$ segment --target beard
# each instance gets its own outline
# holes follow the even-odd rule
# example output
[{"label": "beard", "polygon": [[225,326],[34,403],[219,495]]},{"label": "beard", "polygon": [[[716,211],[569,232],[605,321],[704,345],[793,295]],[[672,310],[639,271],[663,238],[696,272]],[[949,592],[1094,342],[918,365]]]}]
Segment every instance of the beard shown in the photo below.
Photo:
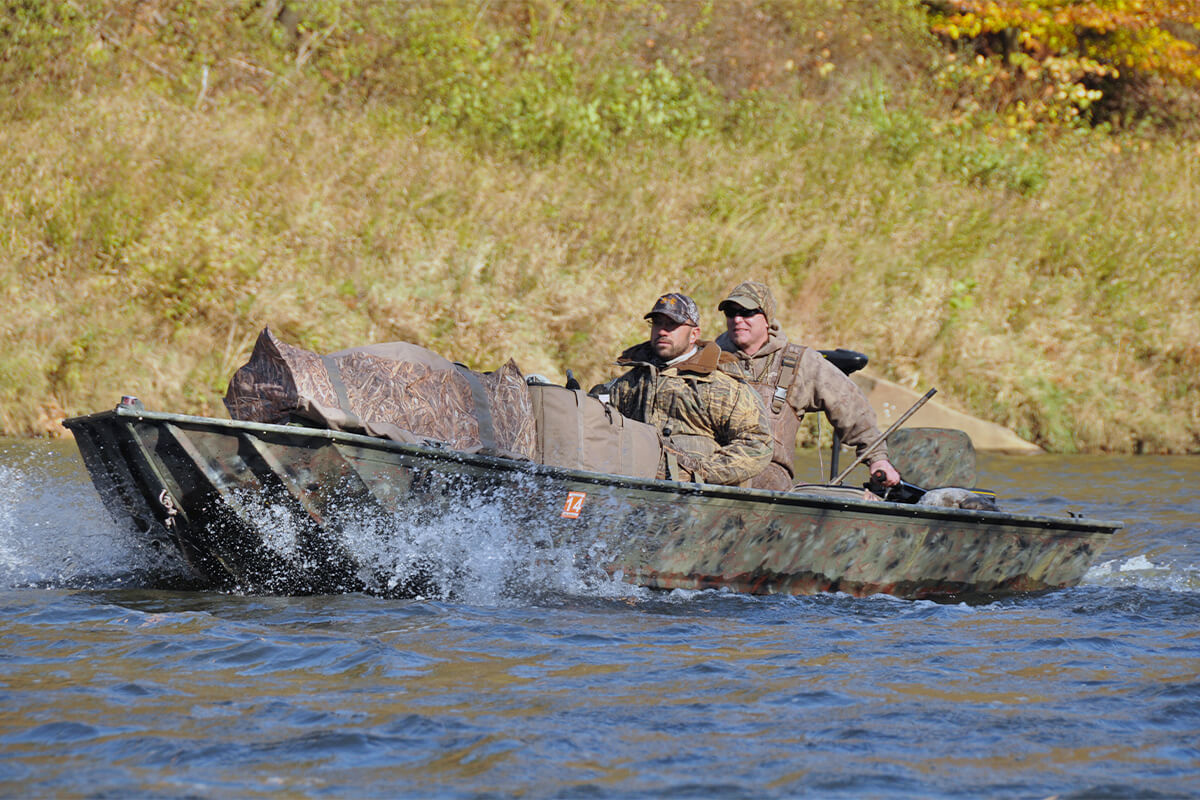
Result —
[{"label": "beard", "polygon": [[652,344],[656,354],[662,361],[667,362],[685,353],[691,346],[689,342],[685,340],[681,343],[677,343],[669,339],[654,341]]}]

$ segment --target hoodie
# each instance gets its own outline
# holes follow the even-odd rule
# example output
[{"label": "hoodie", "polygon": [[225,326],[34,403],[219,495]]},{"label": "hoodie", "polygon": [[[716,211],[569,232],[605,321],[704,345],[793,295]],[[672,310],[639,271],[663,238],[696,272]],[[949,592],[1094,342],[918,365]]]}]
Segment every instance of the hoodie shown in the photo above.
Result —
[{"label": "hoodie", "polygon": [[[876,416],[865,396],[851,380],[817,351],[809,347],[802,347],[794,378],[786,393],[786,402],[778,414],[771,411],[771,401],[780,374],[782,354],[789,343],[786,334],[772,325],[768,340],[752,357],[737,350],[726,331],[715,342],[729,358],[719,362],[720,369],[753,385],[763,400],[773,434],[772,465],[754,481],[754,487],[786,490],[794,484],[794,454],[800,422],[807,412],[823,411],[845,444],[854,447],[860,455],[879,434]],[[880,442],[868,455],[867,464],[887,457],[886,443]]]}]

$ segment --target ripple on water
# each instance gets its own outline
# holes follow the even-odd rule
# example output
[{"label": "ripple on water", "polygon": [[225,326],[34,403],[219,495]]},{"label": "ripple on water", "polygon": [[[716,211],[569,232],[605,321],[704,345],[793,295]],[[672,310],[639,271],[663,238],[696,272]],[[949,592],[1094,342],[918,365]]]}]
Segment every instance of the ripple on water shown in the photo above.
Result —
[{"label": "ripple on water", "polygon": [[[1200,738],[1200,592],[1195,592],[1197,481],[1154,473],[1155,458],[1110,468],[1052,459],[1020,462],[1005,476],[1033,506],[1048,496],[1079,498],[1085,510],[1128,514],[1131,492],[1168,484],[1182,493],[1130,522],[1081,588],[972,605],[841,596],[756,598],[715,591],[660,593],[565,579],[561,568],[544,578],[526,573],[514,592],[495,581],[473,598],[400,601],[360,596],[281,598],[123,588],[138,556],[102,516],[93,529],[75,519],[101,512],[84,479],[58,477],[57,467],[6,461],[0,485],[0,693],[0,792],[20,796],[154,796],[555,797],[996,797],[1193,797]],[[73,538],[117,536],[102,547]],[[1172,460],[1170,470],[1196,468]]]}]

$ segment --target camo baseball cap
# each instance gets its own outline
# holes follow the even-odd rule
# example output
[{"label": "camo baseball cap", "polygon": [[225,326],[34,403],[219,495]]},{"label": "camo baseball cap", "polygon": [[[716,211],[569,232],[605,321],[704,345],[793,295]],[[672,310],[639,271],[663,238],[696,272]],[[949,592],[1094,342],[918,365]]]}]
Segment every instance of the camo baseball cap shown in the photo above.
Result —
[{"label": "camo baseball cap", "polygon": [[668,293],[659,297],[651,311],[646,314],[644,318],[649,319],[658,314],[664,315],[678,323],[699,327],[699,313],[697,305],[691,297],[678,293]]},{"label": "camo baseball cap", "polygon": [[719,310],[724,311],[727,306],[735,306],[747,309],[757,309],[762,310],[769,324],[774,321],[776,312],[775,300],[771,291],[764,283],[753,281],[746,281],[736,286],[730,293],[718,306]]}]

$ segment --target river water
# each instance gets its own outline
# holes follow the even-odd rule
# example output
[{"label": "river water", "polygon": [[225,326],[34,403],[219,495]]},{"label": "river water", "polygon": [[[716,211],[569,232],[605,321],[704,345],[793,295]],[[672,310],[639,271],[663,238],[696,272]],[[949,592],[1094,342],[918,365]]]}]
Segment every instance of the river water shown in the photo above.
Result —
[{"label": "river water", "polygon": [[358,596],[279,598],[151,589],[153,578],[173,568],[108,519],[71,443],[0,440],[0,797],[91,797],[774,798],[1149,798],[1200,797],[1200,458],[980,457],[981,480],[1008,510],[1125,520],[1126,524],[1079,588],[977,606],[838,596],[753,598],[718,592],[654,593],[617,584],[563,582],[465,596],[470,600],[397,601]]}]

